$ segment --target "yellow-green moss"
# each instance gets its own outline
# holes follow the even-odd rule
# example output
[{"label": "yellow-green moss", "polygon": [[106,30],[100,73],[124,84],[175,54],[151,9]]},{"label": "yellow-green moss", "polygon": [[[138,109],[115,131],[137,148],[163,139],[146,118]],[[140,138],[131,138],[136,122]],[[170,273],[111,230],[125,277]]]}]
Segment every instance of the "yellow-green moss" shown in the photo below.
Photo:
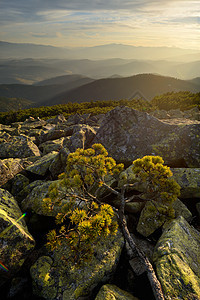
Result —
[{"label": "yellow-green moss", "polygon": [[[54,288],[62,294],[63,294],[63,299],[77,299],[80,297],[90,295],[91,290],[99,283],[108,279],[110,275],[115,269],[117,265],[124,242],[122,235],[119,231],[116,236],[112,236],[108,239],[101,239],[96,247],[96,255],[93,255],[90,260],[80,265],[75,265],[70,259],[70,251],[67,245],[63,245],[52,253],[53,262],[51,267],[48,259],[49,266],[43,267],[45,257],[41,257],[31,268],[31,274],[36,294],[41,296],[47,288],[44,284],[43,280],[47,274],[51,274],[55,282]],[[62,259],[66,256],[66,261]],[[36,271],[41,269],[42,266],[42,271]],[[52,297],[47,299],[53,299]],[[51,269],[51,272],[48,270]]]},{"label": "yellow-green moss", "polygon": [[139,299],[135,297],[129,293],[112,284],[105,284],[107,285],[103,285],[100,290],[95,299],[96,300],[137,300]]},{"label": "yellow-green moss", "polygon": [[170,224],[165,230],[155,248],[154,257],[157,273],[163,289],[166,300],[177,299],[199,299],[200,297],[200,235],[195,229],[191,227],[183,217],[179,217]]},{"label": "yellow-green moss", "polygon": [[[38,280],[33,282],[33,289],[35,293],[39,296],[41,296],[47,299],[53,299],[56,297],[57,293],[57,289],[53,275],[51,273],[53,261],[52,260],[49,256],[44,256],[39,258],[35,264],[31,267],[30,271],[32,278],[38,278],[36,279]],[[43,289],[39,290],[35,287],[39,286]]]}]

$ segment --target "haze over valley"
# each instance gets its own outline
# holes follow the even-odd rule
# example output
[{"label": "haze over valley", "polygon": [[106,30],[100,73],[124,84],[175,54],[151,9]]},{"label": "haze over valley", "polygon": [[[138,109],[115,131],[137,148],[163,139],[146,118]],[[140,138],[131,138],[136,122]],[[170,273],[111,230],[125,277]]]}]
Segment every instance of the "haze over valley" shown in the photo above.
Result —
[{"label": "haze over valley", "polygon": [[22,0],[17,4],[13,0],[3,1],[1,12],[2,32],[0,36],[0,97],[5,97],[1,109],[9,110],[11,106],[5,107],[5,98],[20,98],[28,105],[50,105],[69,102],[114,99],[124,98],[128,99],[137,94],[142,94],[145,99],[149,100],[157,94],[174,91],[184,91],[199,92],[200,64],[199,9],[196,1],[168,0],[162,2],[156,1],[126,1],[123,5],[112,2],[107,3],[101,2],[101,6],[94,0],[90,6],[88,1],[84,7],[80,1],[73,3],[59,0],[56,7],[52,1],[48,5],[43,2],[39,6],[32,1],[28,4]]}]

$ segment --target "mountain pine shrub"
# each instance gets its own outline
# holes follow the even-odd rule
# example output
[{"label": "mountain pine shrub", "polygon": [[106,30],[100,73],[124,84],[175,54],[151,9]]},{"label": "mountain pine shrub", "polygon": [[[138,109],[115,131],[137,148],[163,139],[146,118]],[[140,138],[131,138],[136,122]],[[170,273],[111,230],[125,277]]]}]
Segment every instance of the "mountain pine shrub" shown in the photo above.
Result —
[{"label": "mountain pine shrub", "polygon": [[[108,156],[106,149],[100,144],[94,144],[90,149],[77,149],[74,153],[70,153],[67,160],[66,171],[59,176],[59,180],[52,183],[49,189],[48,198],[43,199],[43,203],[47,210],[54,210],[55,207],[60,207],[59,212],[56,216],[56,222],[59,229],[50,231],[47,236],[47,245],[52,251],[61,244],[63,240],[67,241],[71,251],[71,258],[76,262],[85,261],[91,256],[100,237],[107,237],[111,234],[116,234],[118,227],[118,221],[124,226],[124,221],[120,220],[120,209],[124,219],[124,208],[126,201],[130,201],[130,195],[126,198],[126,191],[131,188],[134,189],[135,184],[142,183],[145,187],[144,192],[136,196],[138,201],[149,201],[156,200],[158,211],[173,218],[173,210],[171,205],[176,199],[179,194],[180,188],[172,177],[172,173],[168,167],[163,165],[163,161],[161,157],[155,156],[146,156],[141,159],[134,160],[132,169],[136,176],[133,182],[129,182],[125,176],[124,181],[122,185],[115,188],[108,184],[109,177],[117,179],[124,168],[124,164],[117,164],[113,158]],[[101,202],[100,191],[103,189],[112,194],[120,200],[121,206],[119,210],[106,203]],[[133,194],[131,198],[135,202]]]}]

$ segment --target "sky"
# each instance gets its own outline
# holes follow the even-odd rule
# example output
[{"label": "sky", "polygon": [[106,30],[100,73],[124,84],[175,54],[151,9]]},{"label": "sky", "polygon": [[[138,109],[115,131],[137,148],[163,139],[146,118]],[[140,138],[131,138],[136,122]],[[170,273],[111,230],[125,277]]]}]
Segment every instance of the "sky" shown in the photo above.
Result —
[{"label": "sky", "polygon": [[140,46],[160,46],[177,47],[189,49],[200,49],[200,0],[104,0],[0,0],[0,40],[3,41],[19,43],[31,43],[56,46],[61,47],[76,47],[101,45],[113,43]]}]

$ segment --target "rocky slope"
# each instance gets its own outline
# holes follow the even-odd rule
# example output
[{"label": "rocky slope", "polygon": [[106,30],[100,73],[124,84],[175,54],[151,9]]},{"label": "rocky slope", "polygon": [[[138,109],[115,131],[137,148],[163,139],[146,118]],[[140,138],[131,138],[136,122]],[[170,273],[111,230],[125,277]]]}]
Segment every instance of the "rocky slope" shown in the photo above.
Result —
[{"label": "rocky slope", "polygon": [[[129,167],[132,161],[145,155],[158,155],[162,156],[166,164],[171,167],[174,177],[181,187],[181,194],[174,204],[176,218],[168,224],[158,224],[156,216],[151,223],[142,203],[136,202],[128,202],[125,208],[129,229],[137,243],[149,258],[155,268],[163,289],[165,299],[200,299],[200,293],[200,150],[200,115],[198,110],[185,112],[185,117],[180,111],[172,112],[154,112],[154,116],[125,107],[118,107],[104,115],[93,116],[89,115],[74,115],[66,119],[61,115],[49,120],[34,119],[31,117],[24,122],[14,123],[8,126],[0,124],[0,267],[0,283],[3,299],[104,299],[112,295],[112,299],[154,299],[146,277],[144,268],[138,256],[130,250],[126,244],[120,231],[113,237],[108,240],[100,240],[95,255],[90,262],[84,266],[76,268],[69,261],[66,266],[61,259],[65,253],[69,253],[69,249],[64,245],[52,253],[45,248],[46,234],[54,225],[54,216],[59,207],[47,214],[42,205],[42,200],[47,194],[49,185],[54,181],[58,180],[58,175],[65,170],[65,165],[68,154],[81,147],[90,147],[94,142],[102,143],[111,155],[117,162],[124,161],[126,168],[127,177],[134,175]],[[112,199],[114,206],[118,206],[117,199]]]}]

